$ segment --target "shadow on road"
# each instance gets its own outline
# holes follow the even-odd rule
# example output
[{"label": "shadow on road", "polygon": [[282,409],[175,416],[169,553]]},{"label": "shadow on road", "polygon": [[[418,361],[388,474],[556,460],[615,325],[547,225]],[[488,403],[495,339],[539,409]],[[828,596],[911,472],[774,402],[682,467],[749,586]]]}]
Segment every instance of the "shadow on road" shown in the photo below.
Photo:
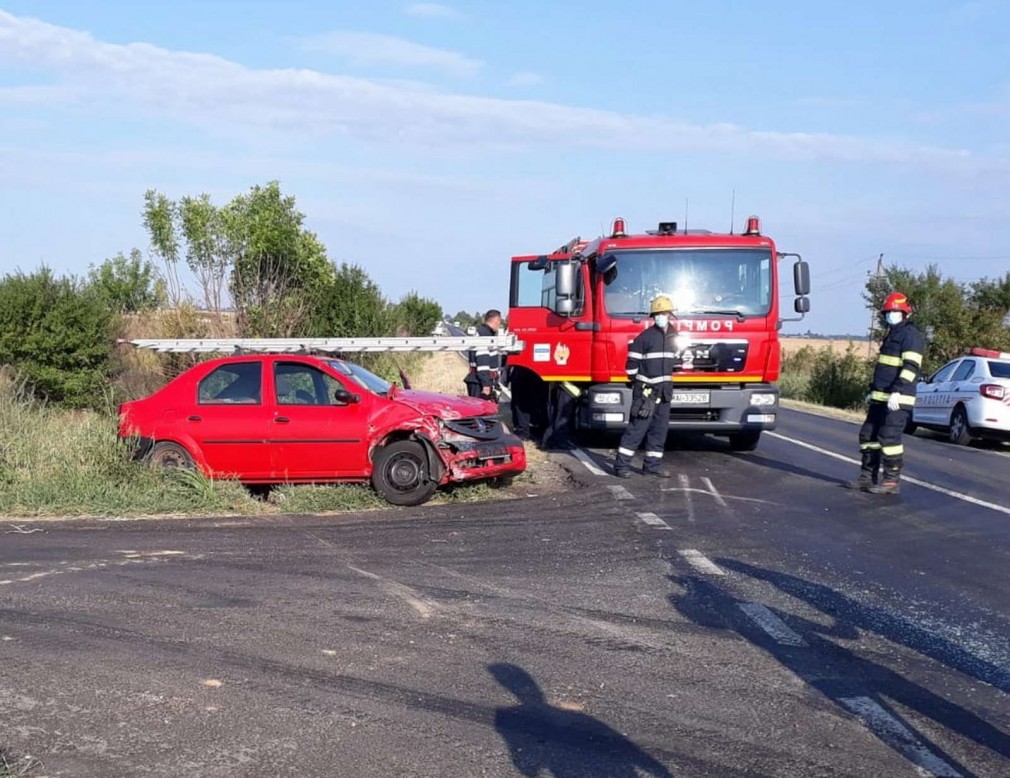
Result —
[{"label": "shadow on road", "polygon": [[[853,700],[868,700],[881,707],[930,750],[963,776],[972,774],[884,701],[894,702],[1005,758],[1010,758],[1010,736],[972,712],[885,667],[860,656],[830,639],[858,641],[861,629],[910,648],[949,667],[1006,690],[1006,675],[996,666],[979,659],[953,643],[873,607],[862,604],[830,588],[794,576],[727,559],[714,560],[724,568],[766,582],[816,608],[834,619],[830,626],[768,608],[806,642],[806,646],[783,645],[759,628],[739,606],[747,604],[711,581],[690,575],[669,577],[684,590],[669,597],[676,610],[696,623],[714,629],[732,630],[776,659],[787,669],[819,691],[848,714],[854,713]],[[869,728],[889,747],[908,757],[909,739],[885,728]]]},{"label": "shadow on road", "polygon": [[517,698],[519,705],[497,709],[495,713],[495,728],[507,743],[514,767],[524,776],[537,776],[544,770],[556,778],[634,778],[640,774],[673,778],[669,770],[629,739],[593,716],[549,705],[535,680],[524,670],[516,665],[497,663],[489,666],[488,671],[500,684]]},{"label": "shadow on road", "polygon": [[846,483],[845,479],[828,476],[823,473],[769,458],[757,453],[744,454],[746,461],[756,465],[794,475],[815,479],[842,486]]}]

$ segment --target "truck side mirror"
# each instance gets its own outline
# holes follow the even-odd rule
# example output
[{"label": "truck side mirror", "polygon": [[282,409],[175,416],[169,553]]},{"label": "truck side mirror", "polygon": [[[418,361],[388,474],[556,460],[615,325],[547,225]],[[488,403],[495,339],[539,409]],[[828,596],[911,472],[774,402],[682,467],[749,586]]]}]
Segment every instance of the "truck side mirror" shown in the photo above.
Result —
[{"label": "truck side mirror", "polygon": [[810,294],[810,281],[809,266],[804,260],[799,260],[794,263],[793,270],[795,294],[801,297]]},{"label": "truck side mirror", "polygon": [[578,262],[566,261],[555,264],[555,297],[554,312],[562,316],[570,316],[575,312],[578,275],[580,266]]},{"label": "truck side mirror", "polygon": [[530,261],[528,266],[531,271],[539,271],[546,270],[549,264],[548,256],[542,255]]},{"label": "truck side mirror", "polygon": [[810,301],[808,297],[800,296],[795,299],[794,304],[794,309],[796,313],[805,314],[810,311]]},{"label": "truck side mirror", "polygon": [[616,256],[612,254],[608,254],[597,258],[595,265],[596,270],[602,277],[605,285],[610,285],[617,278],[618,270],[618,261]]}]

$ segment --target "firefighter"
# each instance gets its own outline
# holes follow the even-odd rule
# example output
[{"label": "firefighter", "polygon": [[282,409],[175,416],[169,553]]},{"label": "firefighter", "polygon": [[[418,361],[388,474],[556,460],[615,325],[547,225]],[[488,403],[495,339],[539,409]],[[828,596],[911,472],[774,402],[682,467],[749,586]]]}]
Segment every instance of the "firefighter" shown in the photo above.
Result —
[{"label": "firefighter", "polygon": [[644,438],[645,444],[643,474],[667,478],[670,474],[661,468],[668,428],[673,385],[672,374],[678,364],[668,329],[674,306],[670,297],[661,294],[651,302],[650,313],[653,318],[653,325],[639,334],[629,346],[625,370],[632,385],[632,400],[629,424],[620,441],[614,465],[614,476],[625,478],[630,476],[631,460]]},{"label": "firefighter", "polygon": [[[924,356],[925,340],[922,334],[909,320],[912,310],[905,295],[894,291],[886,297],[881,308],[881,314],[888,329],[882,342],[867,399],[869,403],[866,419],[859,432],[861,467],[858,477],[846,485],[850,488],[863,490],[875,494],[898,494],[904,453],[902,438],[908,415],[915,402],[915,386]],[[877,478],[882,467],[882,478]]]},{"label": "firefighter", "polygon": [[[465,381],[468,396],[492,400],[497,402],[499,385],[500,367],[500,357],[498,353],[492,354],[488,348],[480,348],[469,351],[469,363],[470,369]],[[500,311],[492,309],[485,313],[483,323],[477,327],[476,336],[481,337],[492,337],[496,335],[501,325],[502,317]]]}]

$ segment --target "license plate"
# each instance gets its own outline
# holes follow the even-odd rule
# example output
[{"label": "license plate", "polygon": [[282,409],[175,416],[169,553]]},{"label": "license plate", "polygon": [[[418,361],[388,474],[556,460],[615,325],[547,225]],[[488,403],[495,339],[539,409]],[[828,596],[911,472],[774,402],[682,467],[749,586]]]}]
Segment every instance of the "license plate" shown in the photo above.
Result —
[{"label": "license plate", "polygon": [[670,401],[672,405],[707,405],[710,401],[710,394],[707,392],[674,392]]}]

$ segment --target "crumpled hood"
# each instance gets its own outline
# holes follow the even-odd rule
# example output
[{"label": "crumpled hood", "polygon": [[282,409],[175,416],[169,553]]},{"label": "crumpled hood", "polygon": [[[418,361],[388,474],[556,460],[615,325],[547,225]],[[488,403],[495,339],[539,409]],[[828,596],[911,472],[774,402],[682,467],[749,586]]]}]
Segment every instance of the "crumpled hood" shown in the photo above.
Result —
[{"label": "crumpled hood", "polygon": [[488,400],[417,390],[398,390],[391,399],[405,404],[423,414],[435,416],[444,420],[448,420],[478,416],[496,415],[498,408],[496,404]]}]

